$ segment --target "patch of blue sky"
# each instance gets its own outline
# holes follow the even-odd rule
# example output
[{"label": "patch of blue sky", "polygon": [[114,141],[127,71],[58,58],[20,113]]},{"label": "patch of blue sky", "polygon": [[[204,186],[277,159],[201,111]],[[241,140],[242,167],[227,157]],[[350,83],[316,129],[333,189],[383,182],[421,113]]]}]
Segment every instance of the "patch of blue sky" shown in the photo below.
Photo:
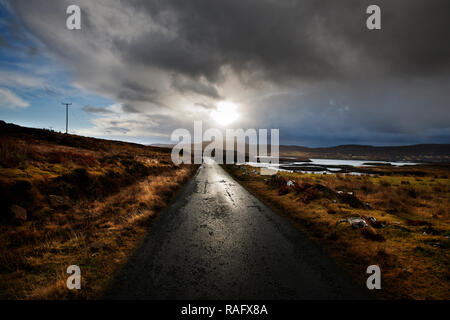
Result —
[{"label": "patch of blue sky", "polygon": [[97,94],[85,91],[73,85],[73,75],[56,59],[47,53],[45,46],[25,30],[23,28],[17,19],[0,1],[0,119],[20,125],[41,128],[50,128],[57,131],[65,131],[65,108],[61,103],[71,101],[72,105],[69,110],[69,131],[90,127],[92,119],[99,116],[82,111],[83,105],[88,105],[100,107],[106,107],[114,103],[112,100]]}]

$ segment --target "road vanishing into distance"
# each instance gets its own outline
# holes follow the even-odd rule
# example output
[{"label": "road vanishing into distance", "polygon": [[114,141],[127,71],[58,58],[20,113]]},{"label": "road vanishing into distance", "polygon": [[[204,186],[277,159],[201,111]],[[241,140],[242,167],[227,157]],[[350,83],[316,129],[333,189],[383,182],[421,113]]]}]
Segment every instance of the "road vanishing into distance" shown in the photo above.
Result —
[{"label": "road vanishing into distance", "polygon": [[364,299],[369,296],[364,290],[353,285],[348,275],[340,269],[310,240],[286,220],[267,207],[236,182],[232,177],[213,161],[209,160],[201,166],[196,174],[157,219],[151,227],[144,243],[121,271],[105,295],[105,299]]}]

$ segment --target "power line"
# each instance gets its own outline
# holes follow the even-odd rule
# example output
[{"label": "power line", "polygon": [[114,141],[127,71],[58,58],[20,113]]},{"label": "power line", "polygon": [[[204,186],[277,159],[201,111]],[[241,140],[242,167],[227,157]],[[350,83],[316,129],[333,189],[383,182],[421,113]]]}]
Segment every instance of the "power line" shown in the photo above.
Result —
[{"label": "power line", "polygon": [[71,104],[72,106],[72,103],[63,103],[61,104],[66,106],[66,135],[68,132],[68,108]]}]

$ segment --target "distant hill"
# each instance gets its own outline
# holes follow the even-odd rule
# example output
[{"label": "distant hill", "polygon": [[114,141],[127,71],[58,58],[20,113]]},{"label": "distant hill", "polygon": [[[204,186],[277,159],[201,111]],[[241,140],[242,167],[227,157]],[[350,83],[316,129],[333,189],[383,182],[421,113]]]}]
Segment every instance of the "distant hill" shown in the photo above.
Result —
[{"label": "distant hill", "polygon": [[[102,296],[106,287],[131,255],[142,243],[152,222],[167,205],[176,193],[198,169],[197,165],[173,165],[170,149],[151,147],[138,144],[66,134],[44,129],[28,128],[0,121],[0,244],[0,299],[65,299],[93,299]],[[81,261],[83,265],[83,278],[91,287],[87,290],[78,290],[74,293],[66,288],[54,274],[70,265],[74,261]],[[25,265],[23,256],[29,258]]]},{"label": "distant hill", "polygon": [[[279,149],[280,151],[280,157],[295,157],[301,159],[321,158],[330,159],[348,159],[390,161],[431,162],[441,162],[450,163],[450,144],[416,144],[418,145],[395,146],[346,145],[330,147],[314,148],[292,145],[281,145]],[[23,127],[13,124],[6,123],[0,120],[0,133],[5,137],[26,139],[30,142],[34,140],[45,141],[62,145],[93,150],[127,147],[142,148],[155,151],[163,149],[172,148],[175,144],[154,144],[145,148],[143,145],[125,142],[91,138],[69,134],[70,135],[62,134],[49,130]],[[207,146],[209,142],[203,142],[203,147]]]},{"label": "distant hill", "polygon": [[49,143],[71,147],[87,149],[89,150],[102,151],[122,150],[124,148],[131,148],[135,150],[139,149],[148,151],[165,152],[171,152],[168,150],[163,150],[159,148],[141,145],[141,144],[119,141],[95,138],[88,137],[71,134],[65,134],[46,129],[24,127],[0,120],[0,137],[3,139],[20,139],[26,141],[30,144],[36,144]]},{"label": "distant hill", "polygon": [[[326,159],[344,159],[367,160],[392,161],[425,162],[443,162],[450,163],[450,144],[416,144],[418,145],[394,146],[381,146],[359,145],[343,145],[328,147],[313,148],[293,145],[281,145],[279,149],[280,151],[280,157],[295,157],[301,159],[323,158]],[[172,148],[175,144],[154,144],[150,146],[157,147]],[[204,142],[203,147],[210,143]]]},{"label": "distant hill", "polygon": [[317,148],[311,148],[300,146],[280,146],[280,155],[285,156],[316,158],[321,158],[373,160],[400,161],[425,162],[450,162],[450,144],[419,144],[417,145],[395,146],[378,146],[356,145],[342,145],[333,147]]}]

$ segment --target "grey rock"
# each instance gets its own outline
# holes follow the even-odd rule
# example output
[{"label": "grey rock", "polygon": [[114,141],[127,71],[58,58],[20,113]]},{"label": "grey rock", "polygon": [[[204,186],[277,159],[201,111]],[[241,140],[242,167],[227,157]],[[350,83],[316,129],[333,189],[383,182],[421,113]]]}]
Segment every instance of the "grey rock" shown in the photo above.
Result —
[{"label": "grey rock", "polygon": [[367,202],[364,203],[364,204],[366,208],[370,210],[374,210],[373,206],[369,203]]},{"label": "grey rock", "polygon": [[358,218],[351,218],[347,219],[348,223],[355,229],[367,227],[368,225],[364,219]]}]

